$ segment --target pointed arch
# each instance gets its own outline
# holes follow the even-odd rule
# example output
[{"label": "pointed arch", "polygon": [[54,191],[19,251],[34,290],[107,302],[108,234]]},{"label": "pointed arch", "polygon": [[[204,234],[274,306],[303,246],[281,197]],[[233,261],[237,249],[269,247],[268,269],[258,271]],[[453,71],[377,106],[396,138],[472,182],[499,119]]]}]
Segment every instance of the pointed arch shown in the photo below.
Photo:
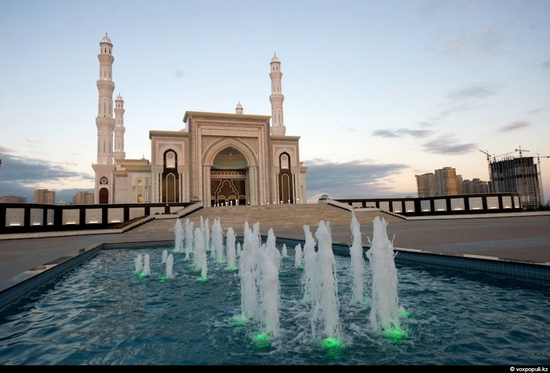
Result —
[{"label": "pointed arch", "polygon": [[162,188],[162,193],[161,202],[180,202],[179,195],[179,174],[177,169],[178,161],[178,155],[176,151],[170,148],[164,151],[163,156]]},{"label": "pointed arch", "polygon": [[255,170],[258,160],[256,155],[249,145],[237,138],[225,138],[214,142],[207,148],[203,154],[203,164],[205,167],[205,175],[203,175],[205,190],[205,198],[209,196],[212,206],[229,204],[234,205],[245,204],[249,201],[255,201],[257,197],[251,198],[251,194],[257,193],[257,178]]},{"label": "pointed arch", "polygon": [[278,158],[279,164],[279,197],[280,203],[286,204],[295,203],[294,198],[295,198],[294,193],[293,178],[291,169],[292,161],[290,154],[286,152],[280,153]]},{"label": "pointed arch", "polygon": [[225,138],[218,141],[214,142],[207,147],[203,154],[203,164],[212,166],[215,158],[219,153],[225,149],[230,147],[235,149],[243,155],[246,160],[248,166],[258,166],[258,160],[254,152],[249,145],[238,139],[234,138]]}]

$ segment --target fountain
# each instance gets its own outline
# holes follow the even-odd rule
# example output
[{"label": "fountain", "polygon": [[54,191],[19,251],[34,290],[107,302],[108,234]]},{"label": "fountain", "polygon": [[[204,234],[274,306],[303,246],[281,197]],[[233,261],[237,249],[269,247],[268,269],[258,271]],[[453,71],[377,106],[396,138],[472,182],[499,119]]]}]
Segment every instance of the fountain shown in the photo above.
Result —
[{"label": "fountain", "polygon": [[232,227],[229,227],[226,234],[226,240],[227,262],[228,262],[227,269],[229,271],[237,271],[236,262],[237,255],[236,248],[236,235]]},{"label": "fountain", "polygon": [[302,266],[302,251],[301,244],[297,244],[295,247],[295,258],[294,256],[295,262],[295,268],[301,268]]},{"label": "fountain", "polygon": [[[349,249],[349,256],[333,255],[330,225],[322,220],[314,236],[308,226],[303,226],[305,242],[294,247],[295,262],[283,260],[272,229],[263,243],[257,222],[251,230],[245,221],[242,242],[235,243],[235,232],[229,228],[225,237],[228,264],[238,268],[238,273],[231,273],[226,266],[207,266],[207,261],[215,263],[216,259],[206,257],[205,233],[197,227],[191,239],[193,267],[174,259],[182,252],[166,255],[166,264],[155,258],[161,254],[157,248],[141,248],[137,257],[135,249],[104,250],[26,298],[0,312],[0,329],[4,332],[0,342],[0,364],[104,364],[203,365],[314,364],[387,365],[510,364],[550,364],[550,354],[545,353],[550,319],[546,305],[550,300],[548,288],[530,288],[521,283],[468,274],[461,271],[401,262],[397,273],[392,243],[387,237],[387,222],[378,218],[373,221],[373,236],[362,273],[355,268],[360,237],[359,225],[352,215],[353,243]],[[400,300],[414,312],[414,317],[405,318]],[[197,270],[205,278],[209,274],[208,282],[196,282]],[[369,302],[363,302],[369,289],[372,293]],[[213,224],[212,248],[217,234]],[[363,291],[357,291],[357,284],[364,282]]]},{"label": "fountain", "polygon": [[143,268],[140,274],[139,275],[141,279],[150,275],[150,256],[149,254],[145,254],[143,257]]},{"label": "fountain", "polygon": [[351,301],[353,303],[360,303],[364,302],[364,279],[365,263],[363,257],[363,247],[361,237],[360,225],[356,218],[355,213],[352,211],[352,221],[350,225],[353,237],[352,245],[350,248],[351,268],[351,272],[353,284],[353,295]]},{"label": "fountain", "polygon": [[281,257],[276,245],[276,240],[272,229],[269,229],[266,243],[261,245],[256,257],[257,261],[260,295],[260,322],[268,336],[278,337],[279,333],[279,293],[280,289],[279,278],[279,273],[281,266]]},{"label": "fountain", "polygon": [[241,289],[241,315],[236,320],[236,322],[247,322],[248,320],[258,318],[259,291],[258,287],[256,261],[257,249],[260,245],[260,240],[258,234],[255,234],[249,227],[248,222],[245,222],[243,243],[239,263],[239,270]]},{"label": "fountain", "polygon": [[188,219],[186,219],[185,228],[185,260],[190,260],[190,256],[193,251],[193,244],[194,240],[193,233],[194,232],[193,228],[193,222],[192,222]]},{"label": "fountain", "polygon": [[313,295],[312,302],[311,322],[313,335],[315,339],[317,324],[322,324],[325,339],[325,343],[331,345],[335,343],[339,344],[341,337],[341,329],[339,315],[339,309],[338,286],[336,276],[336,272],[335,261],[332,248],[332,241],[329,224],[321,221],[315,234],[318,244],[318,250],[314,262],[317,266],[315,273],[316,274],[315,281],[318,284]]},{"label": "fountain", "polygon": [[175,238],[174,253],[179,253],[183,252],[184,236],[184,229],[180,219],[178,218],[177,217],[176,222],[174,228]]},{"label": "fountain", "polygon": [[143,258],[142,254],[138,254],[135,259],[135,269],[134,273],[138,275],[143,271]]},{"label": "fountain", "polygon": [[372,272],[372,295],[370,316],[369,318],[371,326],[376,330],[382,330],[384,334],[391,338],[402,338],[407,334],[400,328],[398,299],[397,288],[397,272],[394,259],[393,243],[387,238],[387,222],[383,219],[376,217],[373,223],[373,238],[370,242],[371,246],[366,255],[371,264]]},{"label": "fountain", "polygon": [[[166,260],[165,280],[166,279],[173,279],[174,277],[173,271],[174,259],[173,254],[169,254]],[[161,277],[161,281],[163,280]]]},{"label": "fountain", "polygon": [[311,303],[318,292],[317,288],[319,284],[316,280],[316,271],[318,267],[317,262],[317,256],[315,250],[315,246],[316,244],[308,225],[304,225],[303,227],[305,238],[304,249],[303,247],[304,255],[304,275],[302,279],[303,287],[303,298],[306,303]]},{"label": "fountain", "polygon": [[224,253],[223,236],[223,231],[221,225],[220,218],[216,218],[212,226],[212,234],[211,238],[212,244],[212,253],[211,257],[218,263],[224,263],[225,261]]},{"label": "fountain", "polygon": [[207,281],[207,273],[208,269],[207,264],[207,255],[206,251],[207,249],[204,242],[204,235],[200,228],[195,228],[194,237],[194,245],[193,243],[194,250],[193,255],[195,267],[197,269],[201,272],[201,276],[197,279],[202,282]]}]

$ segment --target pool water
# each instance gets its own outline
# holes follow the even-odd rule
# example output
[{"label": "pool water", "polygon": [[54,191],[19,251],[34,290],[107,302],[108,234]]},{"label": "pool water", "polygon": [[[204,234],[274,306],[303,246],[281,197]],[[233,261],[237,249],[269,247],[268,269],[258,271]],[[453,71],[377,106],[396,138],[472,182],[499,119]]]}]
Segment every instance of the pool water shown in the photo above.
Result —
[{"label": "pool water", "polygon": [[[312,335],[308,307],[302,300],[302,269],[296,268],[293,257],[284,258],[280,276],[280,336],[266,344],[258,343],[253,336],[260,331],[256,324],[237,325],[232,321],[241,311],[240,281],[238,273],[228,271],[225,263],[208,262],[208,282],[198,282],[199,274],[182,254],[175,254],[174,278],[164,281],[165,265],[161,263],[162,248],[105,250],[24,298],[0,310],[0,364],[75,365],[206,365],[340,364],[345,365],[424,365],[431,364],[550,365],[550,289],[540,284],[438,267],[396,261],[399,284],[399,303],[411,316],[401,319],[401,326],[407,333],[406,338],[394,342],[373,331],[369,324],[370,268],[366,260],[365,283],[366,305],[351,305],[350,257],[336,256],[340,315],[344,345],[340,348],[326,348]],[[151,276],[142,279],[135,274],[135,256],[149,252],[151,260]]]}]

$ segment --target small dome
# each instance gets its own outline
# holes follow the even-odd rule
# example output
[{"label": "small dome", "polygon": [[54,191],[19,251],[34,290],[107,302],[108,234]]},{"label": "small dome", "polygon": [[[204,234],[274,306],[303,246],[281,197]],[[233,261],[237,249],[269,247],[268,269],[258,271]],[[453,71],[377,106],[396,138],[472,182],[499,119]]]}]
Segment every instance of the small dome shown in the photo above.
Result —
[{"label": "small dome", "polygon": [[112,44],[111,40],[110,39],[107,35],[107,33],[105,33],[105,35],[102,39],[100,43],[105,43]]},{"label": "small dome", "polygon": [[274,53],[274,57],[272,58],[271,62],[280,62],[280,61],[276,55],[276,53]]},{"label": "small dome", "polygon": [[236,114],[243,114],[243,108],[239,101],[236,107]]},{"label": "small dome", "polygon": [[123,99],[121,95],[120,94],[116,97],[116,101],[123,101]]}]

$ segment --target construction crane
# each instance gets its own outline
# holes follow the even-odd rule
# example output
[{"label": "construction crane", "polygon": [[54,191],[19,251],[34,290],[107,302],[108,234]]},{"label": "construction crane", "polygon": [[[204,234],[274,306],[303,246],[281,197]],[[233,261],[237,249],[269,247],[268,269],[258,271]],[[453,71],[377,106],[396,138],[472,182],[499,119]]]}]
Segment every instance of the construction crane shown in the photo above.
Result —
[{"label": "construction crane", "polygon": [[[491,168],[490,163],[491,165],[490,159],[491,155],[487,152],[489,151],[486,152],[480,149],[479,150],[479,151],[485,154],[487,158],[486,157],[488,164],[488,169],[489,181],[490,181],[489,185],[490,189],[492,189],[492,177]],[[489,190],[490,193],[492,191],[490,190]]]},{"label": "construction crane", "polygon": [[522,152],[530,152],[530,150],[522,149],[520,145],[519,148],[514,150],[517,152],[519,151],[519,155],[521,159],[522,157]]}]

